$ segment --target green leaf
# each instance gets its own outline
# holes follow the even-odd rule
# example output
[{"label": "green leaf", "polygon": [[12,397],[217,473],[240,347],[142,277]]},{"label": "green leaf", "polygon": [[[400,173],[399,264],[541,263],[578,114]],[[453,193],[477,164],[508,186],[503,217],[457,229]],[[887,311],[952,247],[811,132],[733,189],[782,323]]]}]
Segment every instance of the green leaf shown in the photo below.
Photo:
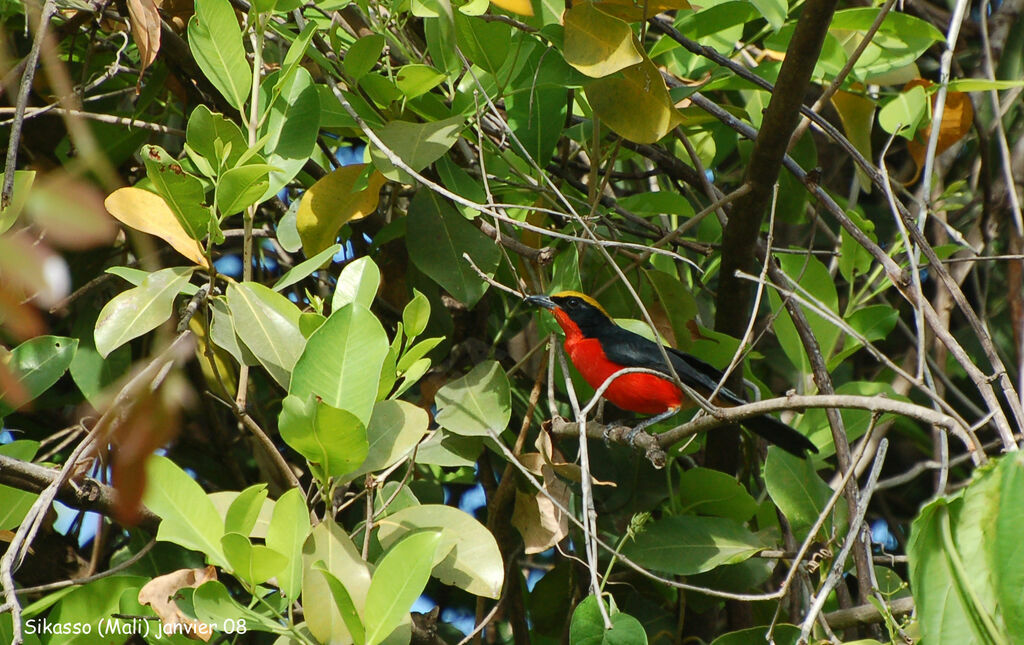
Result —
[{"label": "green leaf", "polygon": [[344,57],[344,68],[347,74],[357,81],[372,70],[380,58],[385,44],[385,37],[379,34],[369,34],[358,39],[350,46]]},{"label": "green leaf", "polygon": [[20,405],[36,398],[56,383],[72,363],[79,341],[73,338],[54,336],[40,336],[23,342],[11,351],[4,365],[23,390],[15,405],[15,399],[6,387],[0,395],[0,419],[16,409]]},{"label": "green leaf", "polygon": [[[711,645],[749,645],[764,639],[765,635],[770,630],[768,625],[735,631],[721,636],[712,641]],[[774,629],[773,636],[775,645],[796,645],[800,636],[800,627],[788,624],[777,624]]]},{"label": "green leaf", "polygon": [[666,517],[647,524],[645,530],[622,550],[625,554],[643,566],[657,570],[678,575],[689,575],[710,570],[724,564],[731,564],[743,561],[765,548],[766,544],[737,521],[724,518],[683,515]]},{"label": "green leaf", "polygon": [[419,64],[410,64],[400,67],[395,74],[395,85],[407,99],[413,99],[425,94],[448,78],[429,65]]},{"label": "green leaf", "polygon": [[335,602],[328,583],[315,565],[321,564],[337,578],[345,581],[344,585],[357,611],[362,612],[371,578],[366,564],[346,532],[329,517],[314,527],[303,551],[304,572],[302,590],[302,601],[308,629],[319,642],[348,642],[352,639]]},{"label": "green leaf", "polygon": [[[218,113],[213,113],[204,105],[199,105],[193,111],[189,118],[186,129],[186,142],[194,151],[213,163],[214,168],[231,168],[235,166],[242,155],[248,148],[247,139],[237,124]],[[218,149],[222,151],[228,149],[228,155],[218,154]]]},{"label": "green leaf", "polygon": [[570,625],[569,640],[570,645],[647,645],[647,636],[642,624],[634,617],[628,614],[616,611],[610,614],[612,629],[606,630],[597,602],[604,602],[595,596],[590,595],[577,605],[573,613]]},{"label": "green leaf", "polygon": [[288,392],[304,399],[311,394],[319,395],[328,406],[349,411],[365,425],[369,423],[375,400],[384,359],[388,351],[388,339],[379,321],[366,307],[356,303],[352,303],[335,311],[309,338],[304,349],[295,365]]},{"label": "green leaf", "polygon": [[504,371],[496,361],[488,361],[478,365],[466,376],[448,383],[437,392],[435,398],[438,409],[436,420],[440,425],[455,433],[468,436],[490,436],[490,431],[500,434],[507,426],[511,413],[509,384]]},{"label": "green leaf", "polygon": [[415,266],[436,282],[458,300],[470,307],[474,306],[487,290],[488,286],[473,270],[462,254],[468,254],[479,269],[488,275],[493,275],[500,260],[500,252],[494,242],[480,231],[453,209],[450,203],[428,190],[424,189],[417,192],[409,206],[406,238],[410,258]]},{"label": "green leaf", "polygon": [[[838,263],[840,273],[848,283],[853,284],[856,277],[867,273],[870,269],[873,259],[869,252],[844,229],[840,231],[841,241],[841,251]],[[871,240],[878,241],[874,231],[874,223],[855,210],[848,210],[847,215],[864,233]],[[870,183],[861,183],[866,187]]]},{"label": "green leaf", "polygon": [[275,74],[268,75],[261,84],[259,98],[261,109],[266,111],[267,117],[259,132],[260,138],[266,140],[263,151],[267,163],[277,169],[270,174],[269,186],[259,201],[267,199],[276,194],[294,178],[313,153],[320,124],[320,104],[319,95],[309,72],[300,65],[293,73],[291,79],[287,79],[281,84],[280,93],[269,107],[271,89],[279,77]]},{"label": "green leaf", "polygon": [[1024,636],[1024,598],[1020,592],[1024,583],[1024,542],[1020,538],[1024,533],[1024,509],[1016,502],[1024,497],[1024,462],[1020,453],[1010,453],[1000,459],[997,471],[1000,478],[998,496],[993,496],[986,500],[988,504],[996,507],[994,532],[988,532],[989,525],[977,527],[985,534],[981,542],[989,553],[990,567],[995,573],[995,601],[1005,620],[1007,630],[1016,640]]},{"label": "green leaf", "polygon": [[141,285],[118,294],[103,307],[98,317],[94,334],[95,346],[100,355],[105,358],[114,350],[133,339],[148,333],[163,323],[172,315],[174,299],[187,285],[193,271],[191,267],[173,267],[154,272],[145,278]]},{"label": "green leaf", "polygon": [[396,463],[408,455],[427,431],[429,419],[425,410],[408,402],[399,400],[386,400],[375,403],[366,432],[369,448],[366,458],[357,471],[346,478],[350,481],[361,475],[385,469]]},{"label": "green leaf", "polygon": [[364,645],[366,639],[365,628],[351,596],[341,581],[332,573],[324,567],[322,562],[314,563],[314,568],[322,574],[335,601],[335,605],[356,645]]},{"label": "green leaf", "polygon": [[189,549],[197,550],[205,554],[211,563],[222,567],[228,565],[219,541],[224,533],[224,523],[213,504],[196,481],[191,478],[173,462],[165,457],[152,456],[147,463],[147,486],[143,498],[143,504],[159,516],[161,520],[157,535],[158,540],[173,542]]},{"label": "green leaf", "polygon": [[[780,265],[788,277],[799,287],[798,291],[805,297],[809,294],[814,299],[837,316],[838,299],[835,282],[828,270],[819,260],[811,256],[786,254],[779,256]],[[787,357],[803,373],[809,373],[810,369],[804,348],[791,318],[783,306],[782,301],[774,290],[769,290],[769,297],[772,309],[777,315],[774,325],[777,337]],[[808,322],[824,356],[828,358],[834,353],[841,329],[831,321],[801,305]]]},{"label": "green leaf", "polygon": [[[223,583],[213,580],[205,583],[196,589],[192,597],[196,618],[203,623],[219,626],[229,637],[238,634],[241,627],[240,621],[245,620],[247,630],[257,630],[280,634],[285,634],[289,631],[274,619],[250,609],[236,601]],[[230,634],[225,631],[229,625],[237,628]]]},{"label": "green leaf", "polygon": [[301,281],[319,269],[343,247],[339,244],[334,244],[321,252],[293,267],[278,279],[271,289],[274,291],[281,291],[286,288]]},{"label": "green leaf", "polygon": [[593,78],[601,78],[640,63],[643,57],[634,40],[634,34],[628,23],[606,13],[588,0],[574,5],[564,13],[565,36],[563,54],[566,62],[581,72]]},{"label": "green leaf", "polygon": [[235,109],[242,110],[248,97],[252,81],[252,70],[247,61],[242,42],[242,34],[233,8],[228,0],[195,0],[196,12],[189,21],[188,30],[189,47],[202,72]]},{"label": "green leaf", "polygon": [[679,505],[687,512],[729,518],[739,522],[745,522],[753,516],[757,509],[757,503],[746,490],[734,477],[716,470],[697,467],[686,471],[680,477],[678,485]]},{"label": "green leaf", "polygon": [[274,91],[279,92],[292,77],[305,55],[318,29],[317,21],[309,21],[298,36],[296,36],[289,48],[281,64],[281,70],[278,76]]},{"label": "green leaf", "polygon": [[402,622],[425,587],[430,575],[431,567],[441,542],[441,533],[437,531],[424,531],[410,535],[388,548],[373,574],[367,595],[364,611],[366,634],[366,645],[379,645]]},{"label": "green leaf", "polygon": [[428,299],[418,290],[413,288],[413,297],[403,310],[402,319],[406,336],[411,339],[417,338],[425,330],[430,318],[430,304]]},{"label": "green leaf", "polygon": [[110,353],[107,358],[103,358],[96,349],[88,332],[81,337],[79,345],[69,368],[72,378],[87,401],[95,407],[99,408],[102,395],[106,388],[114,383],[126,373],[131,363],[131,352],[129,347],[123,346]]},{"label": "green leaf", "polygon": [[298,322],[300,313],[297,307],[282,295],[261,284],[253,282],[230,283],[227,292],[227,302],[237,336],[279,384],[286,387],[291,377],[291,373],[304,347],[305,339],[299,330]]},{"label": "green leaf", "polygon": [[297,600],[301,591],[303,580],[303,570],[302,549],[311,528],[309,514],[301,489],[293,488],[281,495],[275,503],[272,517],[266,535],[266,545],[286,557],[287,563],[277,577],[279,586],[283,594],[293,602]]},{"label": "green leaf", "polygon": [[[384,145],[405,162],[414,172],[418,172],[445,154],[455,142],[467,123],[461,114],[446,119],[425,123],[415,123],[398,120],[391,121],[376,131]],[[370,152],[374,164],[387,179],[404,183],[415,183],[414,178],[391,163],[381,150],[373,146]]]},{"label": "green leaf", "polygon": [[[16,528],[21,525],[26,515],[38,497],[37,493],[32,493],[4,485],[0,485],[0,531],[8,531]],[[25,440],[17,440],[0,446],[0,455],[24,461],[30,461],[34,458],[40,442]]]},{"label": "green leaf", "polygon": [[232,572],[251,587],[261,584],[278,574],[287,564],[286,556],[264,545],[253,545],[245,535],[229,532],[222,536],[221,543],[225,555],[231,567]]},{"label": "green leaf", "polygon": [[447,552],[443,545],[438,551],[447,553],[441,561],[434,566],[433,575],[443,583],[455,586],[475,595],[498,599],[504,580],[504,569],[500,552],[493,536],[487,529],[470,515],[454,507],[441,505],[422,505],[402,509],[388,516],[387,521],[380,524],[378,535],[381,545],[387,548],[408,533],[425,530],[442,530],[444,541],[454,544],[454,548]]},{"label": "green leaf", "polygon": [[[404,373],[410,372],[417,363],[424,359],[424,356],[432,350],[444,340],[444,337],[434,337],[419,342],[408,349],[402,355],[397,364],[397,371]],[[430,364],[429,358],[426,364]]]},{"label": "green leaf", "polygon": [[318,465],[325,476],[340,477],[353,471],[362,464],[368,453],[368,444],[364,425],[355,415],[346,410],[334,408],[312,396],[304,400],[294,395],[289,395],[283,401],[279,424],[282,439],[309,461]]},{"label": "green leaf", "polygon": [[[536,87],[531,83],[529,91],[508,95],[506,99],[507,113],[509,125],[532,158],[543,168],[549,161],[556,145],[563,133],[566,109],[566,90],[562,88]],[[544,59],[541,65],[548,64],[548,59],[555,60],[555,55]]]},{"label": "green leaf", "polygon": [[370,257],[364,256],[347,264],[338,278],[331,304],[331,310],[335,311],[350,303],[354,302],[368,309],[372,304],[380,287],[381,277],[380,270]]},{"label": "green leaf", "polygon": [[164,200],[186,232],[193,240],[202,241],[209,233],[212,216],[209,208],[205,203],[205,190],[201,181],[196,177],[184,171],[180,163],[159,146],[147,145],[142,148],[141,154],[145,162],[148,177],[156,191]]},{"label": "green leaf", "polygon": [[230,168],[221,175],[217,183],[215,198],[215,203],[222,216],[229,216],[240,212],[254,203],[264,195],[269,184],[269,174],[276,168],[267,164],[256,163]]},{"label": "green leaf", "polygon": [[[10,204],[6,208],[0,209],[0,234],[6,232],[17,220],[26,202],[36,174],[34,170],[15,170],[14,186]],[[0,181],[5,177],[5,173],[0,173]]]},{"label": "green leaf", "polygon": [[[764,475],[765,485],[771,498],[790,522],[794,534],[798,540],[803,540],[832,495],[833,491],[817,474],[811,461],[793,456],[772,445],[768,451],[768,455],[764,467]],[[833,514],[841,514],[846,507],[844,499],[840,498],[833,510]],[[827,533],[833,522],[827,522],[822,529]]]},{"label": "green leaf", "polygon": [[267,484],[260,483],[251,486],[240,492],[227,509],[225,520],[225,530],[247,536],[252,532],[267,496]]},{"label": "green leaf", "polygon": [[750,0],[760,12],[763,17],[767,20],[772,29],[777,31],[784,23],[788,13],[788,3],[784,0]]},{"label": "green leaf", "polygon": [[899,134],[905,138],[912,139],[929,112],[929,102],[924,86],[916,85],[906,91],[902,92],[883,106],[878,115],[879,125],[887,132],[891,134]]},{"label": "green leaf", "polygon": [[461,12],[455,14],[456,35],[459,46],[469,60],[482,69],[492,74],[497,74],[507,63],[510,52],[512,38],[510,25],[498,22],[488,22],[482,19],[467,16]]},{"label": "green leaf", "polygon": [[1011,89],[1024,86],[1024,80],[996,80],[968,78],[964,79],[951,79],[948,84],[948,91],[969,92],[976,92]]}]

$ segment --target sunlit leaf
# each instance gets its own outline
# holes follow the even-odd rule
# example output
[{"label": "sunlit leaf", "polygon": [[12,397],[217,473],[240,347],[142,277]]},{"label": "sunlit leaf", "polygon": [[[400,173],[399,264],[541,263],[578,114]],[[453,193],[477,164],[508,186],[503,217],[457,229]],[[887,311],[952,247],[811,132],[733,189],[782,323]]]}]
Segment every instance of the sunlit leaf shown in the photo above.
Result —
[{"label": "sunlit leaf", "polygon": [[106,198],[104,205],[115,218],[131,228],[159,237],[167,242],[182,255],[196,264],[204,267],[209,266],[200,245],[196,240],[190,237],[162,197],[149,191],[133,187],[125,187],[115,191]]},{"label": "sunlit leaf", "polygon": [[367,164],[354,164],[339,168],[321,178],[303,194],[296,216],[296,226],[303,245],[303,252],[310,258],[334,243],[342,226],[351,221],[361,219],[372,213],[377,207],[380,190],[387,179],[378,171],[372,170],[365,185],[359,181],[366,169]]}]

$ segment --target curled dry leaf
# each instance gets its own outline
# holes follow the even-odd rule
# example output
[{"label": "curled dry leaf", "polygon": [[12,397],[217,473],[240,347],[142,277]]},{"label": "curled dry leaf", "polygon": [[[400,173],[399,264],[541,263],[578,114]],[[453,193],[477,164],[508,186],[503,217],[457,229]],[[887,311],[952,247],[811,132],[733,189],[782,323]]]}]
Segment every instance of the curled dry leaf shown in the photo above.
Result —
[{"label": "curled dry leaf", "polygon": [[136,94],[140,92],[143,74],[149,65],[155,60],[160,48],[161,38],[161,21],[157,6],[154,0],[127,0],[132,36],[140,55],[140,68],[139,79],[136,86]]},{"label": "curled dry leaf", "polygon": [[[940,154],[962,138],[970,131],[974,118],[973,105],[968,94],[964,92],[948,91],[938,136],[936,155]],[[915,174],[909,183],[916,181],[923,168],[929,139],[931,135],[932,122],[918,130],[915,139],[907,142],[908,150],[915,164]],[[903,92],[915,86],[929,87],[935,84],[928,80],[919,78],[910,81],[904,86]],[[936,95],[932,94],[931,99],[933,111],[936,103]]]},{"label": "curled dry leaf", "polygon": [[127,187],[116,190],[107,197],[104,204],[109,213],[124,224],[134,229],[159,237],[167,242],[181,254],[198,265],[209,268],[208,262],[203,255],[199,243],[190,237],[162,198],[154,193],[135,187]]},{"label": "curled dry leaf", "polygon": [[141,588],[138,595],[138,602],[143,605],[149,605],[159,617],[163,625],[168,628],[180,625],[173,633],[183,633],[193,640],[209,641],[213,633],[210,626],[185,616],[173,599],[181,588],[196,588],[208,581],[217,579],[216,568],[211,565],[201,569],[182,569],[154,578]]},{"label": "curled dry leaf", "polygon": [[568,506],[571,492],[567,484],[558,478],[553,468],[545,462],[544,457],[537,453],[530,453],[521,456],[522,463],[531,472],[542,477],[545,493],[539,491],[528,493],[517,489],[514,510],[511,522],[523,537],[526,554],[540,553],[555,545],[568,535],[568,517],[555,505],[554,498],[564,507]]}]

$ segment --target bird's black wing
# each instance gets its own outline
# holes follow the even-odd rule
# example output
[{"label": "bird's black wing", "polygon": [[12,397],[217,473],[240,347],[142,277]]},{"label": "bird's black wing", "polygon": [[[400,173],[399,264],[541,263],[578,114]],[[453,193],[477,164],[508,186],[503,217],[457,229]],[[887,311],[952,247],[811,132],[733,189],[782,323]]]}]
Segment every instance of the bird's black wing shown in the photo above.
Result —
[{"label": "bird's black wing", "polygon": [[[602,338],[602,346],[608,359],[619,365],[633,367],[645,367],[662,373],[671,379],[671,374],[656,343],[631,331],[619,327]],[[817,453],[818,449],[806,436],[769,414],[742,420],[741,425],[790,453],[802,457],[806,451]],[[723,373],[709,364],[693,356],[666,346],[665,350],[676,372],[683,383],[704,395],[709,395],[718,385]],[[741,404],[747,402],[730,390],[721,388],[717,398],[732,404]]]},{"label": "bird's black wing", "polygon": [[[657,344],[647,338],[618,326],[613,332],[607,334],[607,341],[602,338],[602,346],[606,356],[610,361],[623,366],[648,368],[662,373],[671,379],[671,373]],[[708,395],[717,387],[722,372],[695,357],[665,345],[665,350],[676,372],[683,383],[704,395]],[[743,400],[730,391],[723,388],[718,395],[732,403],[743,403]]]}]

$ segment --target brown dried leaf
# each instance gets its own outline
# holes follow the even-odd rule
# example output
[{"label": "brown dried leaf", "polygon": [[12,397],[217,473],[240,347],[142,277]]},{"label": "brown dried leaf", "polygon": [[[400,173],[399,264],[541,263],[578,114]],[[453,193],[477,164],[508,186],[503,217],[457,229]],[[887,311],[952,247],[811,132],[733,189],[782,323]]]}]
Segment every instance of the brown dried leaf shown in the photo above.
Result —
[{"label": "brown dried leaf", "polygon": [[152,579],[141,588],[138,595],[138,602],[143,605],[150,605],[166,627],[179,626],[174,629],[174,633],[183,633],[193,640],[209,641],[212,634],[211,626],[194,620],[186,616],[175,603],[174,597],[182,588],[196,588],[208,581],[217,579],[216,568],[210,565],[203,569],[181,569]]},{"label": "brown dried leaf", "polygon": [[521,461],[529,470],[542,476],[544,488],[548,495],[541,492],[530,494],[517,490],[514,510],[511,522],[523,537],[526,554],[540,553],[552,547],[568,535],[568,518],[555,504],[552,497],[564,507],[568,506],[570,495],[569,487],[557,477],[553,468],[546,464],[544,458],[538,453],[522,454]]},{"label": "brown dried leaf", "polygon": [[156,58],[160,48],[161,38],[161,21],[157,6],[154,0],[127,0],[132,36],[140,54],[140,73],[136,88],[136,93],[140,93],[142,77],[146,69]]},{"label": "brown dried leaf", "polygon": [[[962,138],[970,131],[974,117],[973,106],[967,93],[950,91],[947,94],[937,142],[936,155],[940,154]],[[915,174],[910,183],[916,181],[923,169],[928,143],[931,133],[932,123],[918,130],[915,140],[908,141],[908,150],[915,164]],[[934,84],[926,79],[919,78],[910,81],[904,86],[903,92],[915,86],[929,87]],[[931,98],[933,111],[936,103],[937,97],[934,93]]]}]

